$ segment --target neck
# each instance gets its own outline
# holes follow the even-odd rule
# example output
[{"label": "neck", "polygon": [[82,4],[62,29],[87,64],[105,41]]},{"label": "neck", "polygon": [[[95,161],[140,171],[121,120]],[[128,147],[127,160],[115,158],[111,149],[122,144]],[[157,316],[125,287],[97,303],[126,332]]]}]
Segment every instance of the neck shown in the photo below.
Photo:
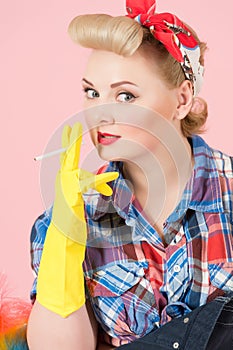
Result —
[{"label": "neck", "polygon": [[145,154],[134,162],[125,161],[123,165],[123,173],[125,178],[130,182],[132,189],[144,212],[149,219],[153,224],[157,222],[163,222],[175,208],[179,202],[185,187],[192,173],[193,163],[192,151],[187,138],[183,138],[183,149],[172,155],[167,148],[162,145],[157,146],[156,153],[149,153]]}]

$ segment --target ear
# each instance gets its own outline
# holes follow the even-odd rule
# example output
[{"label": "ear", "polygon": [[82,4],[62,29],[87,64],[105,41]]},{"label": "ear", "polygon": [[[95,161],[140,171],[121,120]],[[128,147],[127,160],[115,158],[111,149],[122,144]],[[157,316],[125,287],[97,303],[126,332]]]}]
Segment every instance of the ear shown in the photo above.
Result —
[{"label": "ear", "polygon": [[193,100],[193,94],[192,83],[188,80],[184,80],[178,88],[177,91],[177,98],[178,102],[177,107],[175,118],[179,120],[181,120],[185,118],[187,116],[191,109]]}]

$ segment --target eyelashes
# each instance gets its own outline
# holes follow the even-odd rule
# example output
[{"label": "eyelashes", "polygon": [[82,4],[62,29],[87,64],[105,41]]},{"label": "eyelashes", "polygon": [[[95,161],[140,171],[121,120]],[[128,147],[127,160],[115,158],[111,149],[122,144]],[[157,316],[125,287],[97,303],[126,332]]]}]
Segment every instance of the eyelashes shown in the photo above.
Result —
[{"label": "eyelashes", "polygon": [[83,90],[86,95],[87,98],[89,99],[93,99],[99,97],[99,93],[95,90],[90,88],[84,88]]},{"label": "eyelashes", "polygon": [[[133,93],[126,91],[122,91],[116,95],[116,101],[124,103],[128,103],[134,101],[139,96],[135,96]],[[100,94],[94,89],[87,87],[82,89],[85,94],[87,99],[94,99],[100,97]]]},{"label": "eyelashes", "polygon": [[138,97],[135,96],[135,95],[129,92],[121,92],[118,96],[118,100],[121,102],[130,102]]}]

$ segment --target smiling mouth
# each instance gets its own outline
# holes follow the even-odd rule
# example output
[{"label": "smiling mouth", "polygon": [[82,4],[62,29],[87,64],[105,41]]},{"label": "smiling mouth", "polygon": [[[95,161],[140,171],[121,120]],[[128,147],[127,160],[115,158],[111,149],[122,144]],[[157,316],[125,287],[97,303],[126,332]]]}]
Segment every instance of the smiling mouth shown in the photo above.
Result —
[{"label": "smiling mouth", "polygon": [[111,144],[115,142],[121,138],[121,136],[117,135],[110,134],[108,133],[104,133],[98,132],[98,143],[105,145],[107,145]]}]

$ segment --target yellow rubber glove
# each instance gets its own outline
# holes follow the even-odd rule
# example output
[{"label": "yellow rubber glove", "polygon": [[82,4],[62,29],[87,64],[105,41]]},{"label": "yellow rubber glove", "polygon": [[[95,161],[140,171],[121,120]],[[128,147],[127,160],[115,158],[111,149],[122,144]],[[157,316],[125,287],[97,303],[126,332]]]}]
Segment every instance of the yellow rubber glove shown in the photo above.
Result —
[{"label": "yellow rubber glove", "polygon": [[48,228],[45,241],[38,275],[37,290],[37,301],[50,310],[64,317],[79,309],[85,302],[84,280],[82,266],[84,258],[87,233],[84,208],[84,202],[82,197],[82,193],[86,192],[91,188],[95,189],[105,195],[108,196],[112,194],[112,190],[107,183],[117,178],[119,174],[116,172],[111,172],[98,175],[93,174],[78,168],[82,135],[82,127],[80,123],[76,123],[72,129],[68,126],[64,127],[62,138],[62,146],[68,150],[61,156],[61,167],[56,177],[55,192],[55,199],[53,209],[51,222]]}]

